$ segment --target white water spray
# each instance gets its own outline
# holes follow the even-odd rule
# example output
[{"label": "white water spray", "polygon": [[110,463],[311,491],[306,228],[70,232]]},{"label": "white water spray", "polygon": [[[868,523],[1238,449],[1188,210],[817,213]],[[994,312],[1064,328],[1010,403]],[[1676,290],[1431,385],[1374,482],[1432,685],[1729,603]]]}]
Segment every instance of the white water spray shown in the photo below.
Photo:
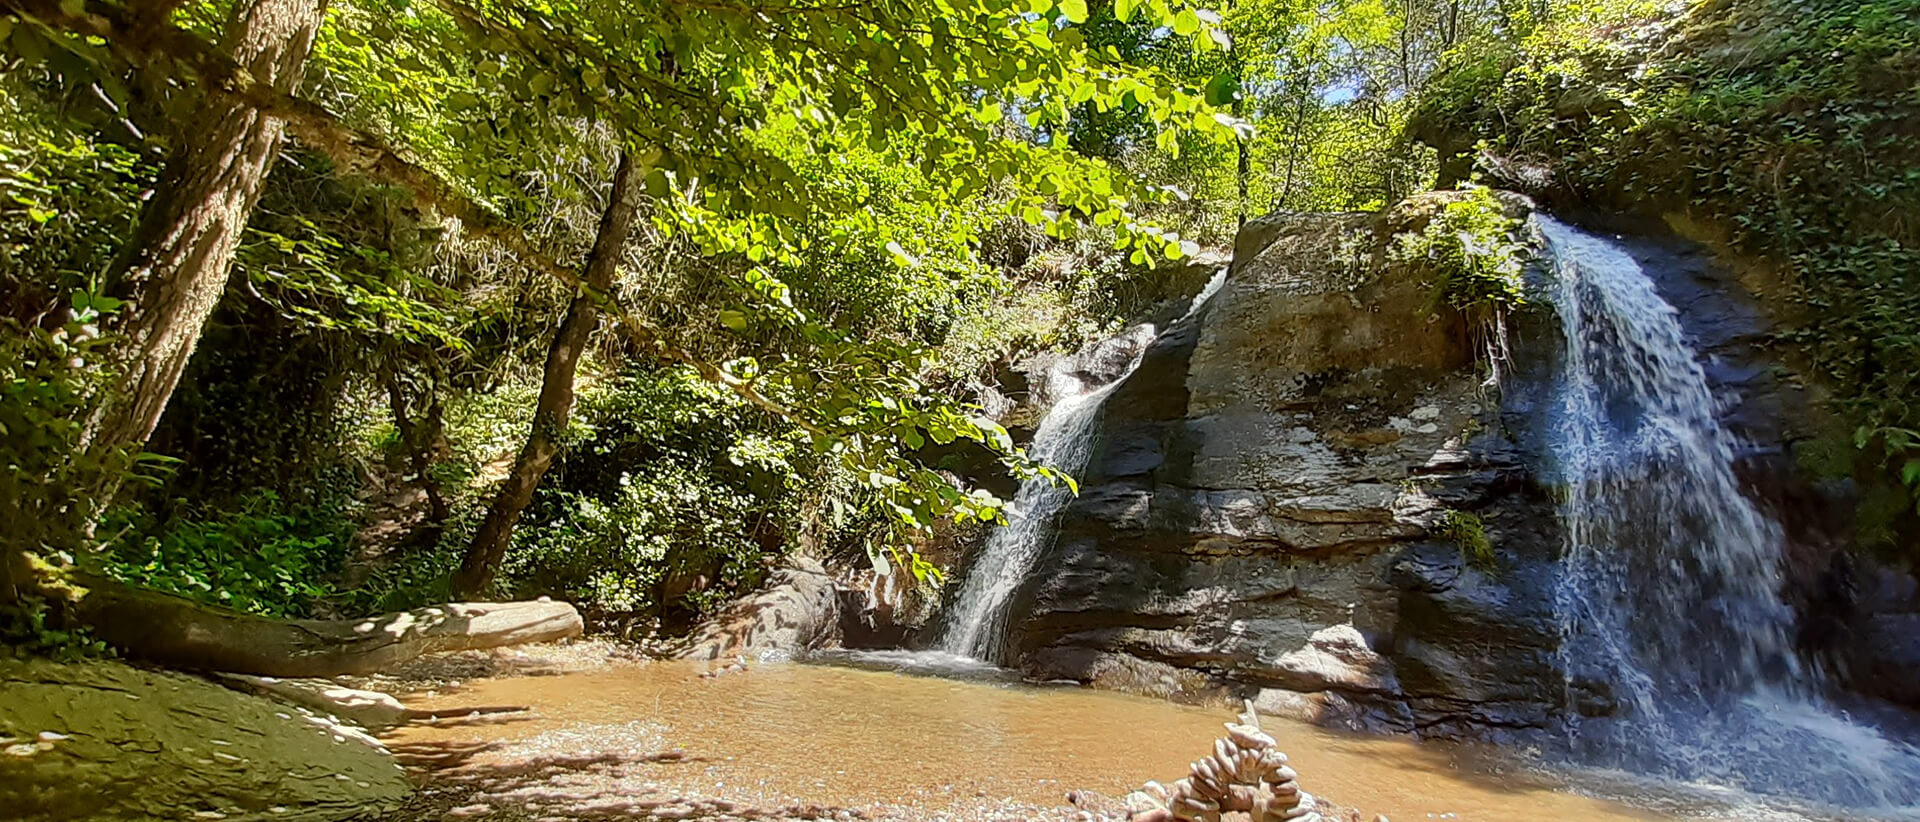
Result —
[{"label": "white water spray", "polygon": [[1826,705],[1819,672],[1800,663],[1793,646],[1793,614],[1780,595],[1785,535],[1743,492],[1735,473],[1735,438],[1719,423],[1720,406],[1674,308],[1659,294],[1652,279],[1623,247],[1542,216],[1537,221],[1552,253],[1555,302],[1567,348],[1559,370],[1553,447],[1565,487],[1566,565],[1555,603],[1561,620],[1563,661],[1572,680],[1610,691],[1614,717],[1575,726],[1576,744],[1604,764],[1838,804],[1884,808],[1920,803],[1920,752]]},{"label": "white water spray", "polygon": [[[960,591],[946,612],[936,650],[993,663],[1004,662],[1008,615],[1015,594],[1055,535],[1054,520],[1074,495],[1066,488],[1045,478],[1022,482],[1010,507],[1008,524],[993,530],[961,584]],[[1146,346],[1142,346],[1119,376],[1101,387],[1078,385],[1073,377],[1059,373],[1051,375],[1056,385],[1074,382],[1075,391],[1056,402],[1039,424],[1028,452],[1034,460],[1075,476],[1083,474],[1097,441],[1097,423],[1106,398],[1124,383],[1138,365]],[[1193,300],[1181,322],[1194,315],[1223,284],[1227,270],[1220,269]]]}]

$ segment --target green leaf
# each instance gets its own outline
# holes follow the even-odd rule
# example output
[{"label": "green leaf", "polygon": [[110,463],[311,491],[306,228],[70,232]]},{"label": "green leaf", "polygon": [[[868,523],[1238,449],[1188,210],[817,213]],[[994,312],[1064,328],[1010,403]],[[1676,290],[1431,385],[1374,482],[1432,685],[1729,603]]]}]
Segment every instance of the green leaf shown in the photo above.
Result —
[{"label": "green leaf", "polygon": [[1115,18],[1121,22],[1126,22],[1132,17],[1137,5],[1136,0],[1116,0],[1114,14]]},{"label": "green leaf", "polygon": [[718,312],[718,316],[723,325],[736,332],[744,333],[748,327],[748,321],[746,316],[743,312],[735,310],[722,310]]},{"label": "green leaf", "polygon": [[1089,18],[1089,14],[1086,0],[1060,0],[1059,7],[1062,12],[1073,24],[1084,24]]},{"label": "green leaf", "polygon": [[1902,472],[1902,478],[1904,483],[1911,486],[1920,486],[1920,460],[1910,460],[1904,466]]},{"label": "green leaf", "polygon": [[1209,105],[1222,106],[1231,104],[1239,95],[1239,80],[1233,73],[1223,71],[1212,78],[1205,87],[1205,100]]},{"label": "green leaf", "polygon": [[1200,20],[1197,14],[1191,9],[1187,9],[1180,12],[1175,18],[1173,25],[1174,32],[1179,36],[1186,37],[1195,34],[1200,29]]}]

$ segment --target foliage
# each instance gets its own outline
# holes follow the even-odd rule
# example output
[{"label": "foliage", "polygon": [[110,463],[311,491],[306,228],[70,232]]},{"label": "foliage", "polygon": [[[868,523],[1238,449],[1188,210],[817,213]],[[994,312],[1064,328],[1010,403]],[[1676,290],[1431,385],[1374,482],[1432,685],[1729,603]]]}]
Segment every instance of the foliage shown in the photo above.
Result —
[{"label": "foliage", "polygon": [[14,72],[0,74],[0,313],[22,323],[39,325],[49,316],[56,327],[68,307],[67,295],[77,291],[102,292],[102,280],[123,238],[132,233],[141,192],[158,173],[151,159],[66,117],[42,102],[29,78]]},{"label": "foliage", "polygon": [[0,656],[48,657],[61,661],[112,655],[112,649],[84,626],[72,626],[59,619],[57,612],[43,597],[28,594],[18,602],[0,608]]},{"label": "foliage", "polygon": [[1474,513],[1451,509],[1445,512],[1442,522],[1441,534],[1458,545],[1463,555],[1472,566],[1483,570],[1490,570],[1496,566],[1497,558],[1483,518]]},{"label": "foliage", "polygon": [[1715,231],[1729,249],[1777,265],[1800,316],[1789,337],[1800,341],[1835,389],[1835,402],[1857,425],[1864,458],[1899,474],[1915,459],[1899,432],[1920,430],[1920,387],[1913,364],[1920,361],[1920,224],[1911,217],[1920,211],[1920,140],[1910,126],[1920,114],[1920,2],[1913,0],[1705,0],[1675,19],[1651,3],[1573,4],[1519,44],[1474,43],[1448,56],[1448,67],[1422,103],[1424,115],[1450,132],[1481,140],[1492,170],[1547,166],[1567,186],[1590,198],[1650,211],[1682,213]]},{"label": "foliage", "polygon": [[[803,544],[938,579],[914,548],[941,519],[979,524],[1001,518],[1001,500],[942,471],[931,455],[971,447],[1020,477],[1067,479],[1028,461],[974,401],[999,362],[1030,348],[1071,346],[1151,309],[1185,275],[1151,267],[1231,236],[1234,213],[1281,208],[1377,208],[1419,185],[1434,161],[1394,135],[1441,49],[1533,19],[1505,3],[1264,0],[1211,11],[1169,0],[567,4],[488,0],[339,0],[330,4],[294,109],[293,136],[250,217],[226,296],[151,447],[187,461],[171,482],[110,522],[103,562],[126,578],[271,615],[409,607],[445,594],[443,575],[478,515],[494,465],[523,439],[554,316],[576,293],[565,281],[592,241],[616,155],[636,159],[647,181],[641,221],[611,294],[589,294],[609,319],[588,352],[583,407],[511,550],[503,580],[514,592],[578,598],[599,619],[652,624],[699,612],[759,577],[766,559]],[[205,136],[180,117],[204,93],[247,93],[247,78],[215,76],[231,2],[166,3],[171,40],[122,26],[93,37],[60,26],[118,21],[144,4],[76,0],[44,5],[42,19],[0,19],[0,291],[26,345],[68,345],[31,329],[62,325],[69,294],[98,292],[167,156]],[[431,484],[448,505],[353,591],[334,589],[356,519],[377,514],[341,502],[354,485],[383,490]],[[1487,215],[1463,210],[1428,244],[1476,289],[1498,286]],[[74,384],[70,397],[6,402],[46,410],[45,465],[86,472],[63,456],[97,386]],[[83,553],[94,548],[81,528],[44,539]]]},{"label": "foliage", "polygon": [[1447,200],[1418,233],[1408,232],[1397,235],[1389,253],[1396,261],[1417,265],[1438,275],[1435,297],[1458,310],[1486,307],[1502,312],[1519,306],[1525,302],[1523,272],[1526,248],[1519,238],[1520,221],[1508,216],[1505,205],[1486,187],[1468,186],[1464,196]]},{"label": "foliage", "polygon": [[[84,424],[80,415],[97,389],[97,371],[90,367],[104,346],[96,327],[102,312],[120,309],[110,298],[75,292],[70,301],[70,321],[51,332],[35,327],[12,325],[0,339],[0,467],[0,545],[7,551],[35,551],[58,555],[84,543],[84,536],[100,511],[92,492],[130,477],[152,479],[153,471],[139,472],[133,453],[86,451],[78,447]],[[147,459],[144,467],[158,467],[154,459]]]},{"label": "foliage", "polygon": [[92,490],[117,485],[129,479],[151,480],[162,464],[154,459],[139,460],[126,450],[81,450],[82,414],[97,389],[98,371],[90,367],[104,347],[96,329],[102,312],[120,308],[113,300],[77,291],[69,299],[68,323],[51,331],[0,317],[0,404],[0,641],[21,652],[60,655],[97,653],[103,649],[81,629],[67,624],[27,576],[49,572],[71,563],[74,546],[83,545],[101,506]]},{"label": "foliage", "polygon": [[802,436],[686,369],[629,370],[587,392],[565,454],[517,532],[503,569],[507,588],[519,596],[550,595],[574,601],[598,621],[653,622],[672,610],[700,614],[763,578],[766,558],[782,552],[796,524],[794,516],[803,490],[800,471],[811,452]]},{"label": "foliage", "polygon": [[353,526],[340,507],[344,503],[292,505],[268,491],[246,498],[236,510],[216,512],[206,517],[179,517],[162,522],[139,512],[127,511],[103,520],[102,529],[107,536],[105,552],[93,559],[105,573],[128,582],[249,613],[280,617],[308,616],[314,604],[333,592],[324,581],[339,570],[352,543]]}]

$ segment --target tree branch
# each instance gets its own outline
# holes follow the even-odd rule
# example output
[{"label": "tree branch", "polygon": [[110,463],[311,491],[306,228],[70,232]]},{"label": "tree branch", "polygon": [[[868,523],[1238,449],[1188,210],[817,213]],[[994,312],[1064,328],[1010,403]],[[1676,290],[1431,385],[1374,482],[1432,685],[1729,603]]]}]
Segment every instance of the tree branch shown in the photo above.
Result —
[{"label": "tree branch", "polygon": [[131,17],[125,9],[90,4],[78,13],[69,13],[58,0],[0,0],[0,10],[60,32],[102,38],[128,63],[143,68],[157,62],[177,64],[199,77],[208,93],[229,95],[285,122],[290,135],[348,170],[392,182],[410,191],[417,205],[458,220],[469,234],[490,240],[514,254],[520,261],[582,293],[615,319],[633,345],[661,361],[689,365],[706,380],[726,387],[750,403],[817,435],[828,435],[819,425],[761,393],[754,385],[668,341],[658,327],[632,313],[610,293],[587,284],[573,267],[563,265],[537,248],[524,232],[380,136],[351,126],[318,103],[261,82],[200,38],[173,25],[154,25],[151,20]]}]

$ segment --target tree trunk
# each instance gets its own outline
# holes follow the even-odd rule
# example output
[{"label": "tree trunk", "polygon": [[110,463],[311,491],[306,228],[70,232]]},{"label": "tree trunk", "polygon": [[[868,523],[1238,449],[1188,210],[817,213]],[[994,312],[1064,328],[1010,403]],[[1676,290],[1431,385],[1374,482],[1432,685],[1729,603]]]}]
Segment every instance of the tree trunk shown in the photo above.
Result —
[{"label": "tree trunk", "polygon": [[[435,526],[443,524],[452,514],[433,471],[439,457],[437,446],[442,426],[440,403],[434,386],[429,383],[427,402],[428,406],[424,422],[414,421],[399,363],[390,363],[387,367],[384,381],[400,444],[416,485],[422,489],[429,503],[428,521]],[[400,354],[389,355],[397,358]]]},{"label": "tree trunk", "polygon": [[173,595],[134,587],[103,577],[70,572],[72,612],[99,637],[133,657],[172,667],[283,677],[316,677],[375,672],[426,653],[490,648],[573,637],[583,632],[582,617],[572,605],[561,602],[446,604],[363,619],[327,620],[283,620],[260,617],[200,604]]},{"label": "tree trunk", "polygon": [[[578,363],[597,321],[598,307],[584,294],[576,294],[556,332],[545,365],[542,386],[528,439],[498,492],[451,582],[455,598],[472,598],[488,587],[506,550],[520,514],[530,502],[538,484],[560,449],[558,436],[566,427],[575,398],[574,384]],[[586,266],[585,283],[602,293],[611,288],[619,261],[639,206],[645,173],[623,152],[614,178],[608,206],[604,212]]]},{"label": "tree trunk", "polygon": [[[129,307],[114,320],[113,330],[123,338],[117,365],[121,382],[89,425],[85,444],[92,449],[140,445],[152,433],[226,284],[234,252],[279,148],[285,124],[227,95],[208,93],[195,107],[154,196],[146,208],[112,291]],[[239,7],[228,26],[223,49],[256,79],[288,93],[297,87],[323,15],[324,0],[250,0]]]}]

